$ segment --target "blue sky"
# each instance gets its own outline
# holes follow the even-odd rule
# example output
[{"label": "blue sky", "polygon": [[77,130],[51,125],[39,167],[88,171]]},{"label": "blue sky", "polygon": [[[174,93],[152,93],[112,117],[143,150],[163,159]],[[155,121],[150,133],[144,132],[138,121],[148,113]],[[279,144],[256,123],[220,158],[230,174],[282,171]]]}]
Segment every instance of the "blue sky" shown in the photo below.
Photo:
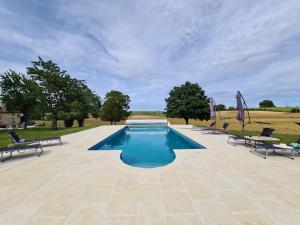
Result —
[{"label": "blue sky", "polygon": [[257,106],[261,99],[272,99],[276,105],[300,105],[300,0],[238,0],[154,0],[150,1],[124,0],[0,0],[0,74],[11,68],[23,73],[28,65],[39,56],[56,62],[73,76],[86,80],[89,86],[102,97],[110,90],[119,90],[129,95],[132,101],[131,110],[162,110],[165,106],[165,99],[170,89],[187,81],[199,83],[205,90],[208,96],[213,96],[218,104],[235,105],[235,93],[239,88],[250,106]]}]

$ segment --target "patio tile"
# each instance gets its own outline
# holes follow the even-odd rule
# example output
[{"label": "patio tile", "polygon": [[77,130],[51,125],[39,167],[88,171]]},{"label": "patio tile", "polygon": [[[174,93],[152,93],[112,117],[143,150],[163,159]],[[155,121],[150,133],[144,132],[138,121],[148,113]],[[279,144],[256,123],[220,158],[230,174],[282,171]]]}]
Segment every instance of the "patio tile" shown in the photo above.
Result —
[{"label": "patio tile", "polygon": [[249,225],[247,224],[256,225],[276,225],[276,223],[270,219],[270,218],[263,214],[257,213],[243,213],[239,214],[236,214],[235,217],[237,218],[241,225]]},{"label": "patio tile", "polygon": [[192,213],[195,211],[194,210],[193,206],[186,193],[184,192],[162,192],[162,196],[164,205],[167,212],[168,213]]},{"label": "patio tile", "polygon": [[76,209],[74,209],[72,213],[69,217],[64,224],[65,225],[83,225],[81,224],[88,225],[99,225],[100,222],[104,212],[105,206],[106,205],[97,204],[99,205],[93,204],[95,205],[87,204],[81,204],[76,207]]},{"label": "patio tile", "polygon": [[171,215],[173,216],[167,216],[166,220],[165,225],[202,225],[201,221],[198,216],[199,215],[195,215],[179,216],[175,216]]},{"label": "patio tile", "polygon": [[212,176],[206,178],[206,182],[207,182],[209,186],[217,190],[230,190],[234,189],[234,188],[233,184],[232,184],[224,179],[223,177],[216,177],[212,175]]},{"label": "patio tile", "polygon": [[153,175],[149,174],[141,176],[140,177],[140,183],[143,184],[159,183],[160,180],[158,175],[154,174]]},{"label": "patio tile", "polygon": [[73,195],[68,194],[64,194],[58,193],[59,194],[54,194],[51,196],[49,196],[49,198],[47,202],[45,202],[49,204],[54,203],[58,203],[67,205],[75,207],[78,203],[79,203],[81,195],[71,194]]},{"label": "patio tile", "polygon": [[56,195],[55,191],[47,189],[48,190],[39,190],[33,193],[31,193],[27,195],[23,196],[23,200],[20,202],[23,204],[37,205],[41,205],[45,204],[49,201]]},{"label": "patio tile", "polygon": [[234,218],[233,214],[223,202],[214,200],[207,200],[203,201],[198,201],[194,203],[204,224],[213,225],[220,225],[218,224],[227,225],[237,225],[238,221]]},{"label": "patio tile", "polygon": [[295,211],[295,210],[284,203],[274,200],[261,200],[257,202],[257,204],[263,212],[270,216],[277,224],[281,224],[298,225],[300,224],[300,218],[299,213]]},{"label": "patio tile", "polygon": [[300,181],[300,166],[298,157],[294,160],[289,160],[279,157],[271,157],[267,160],[263,160],[249,153],[245,147],[227,145],[225,135],[202,135],[187,129],[177,129],[181,132],[205,145],[207,149],[200,152],[188,152],[180,151],[176,152],[178,161],[162,168],[143,169],[127,166],[120,159],[120,151],[86,151],[92,144],[119,129],[115,126],[103,126],[63,137],[64,145],[44,148],[51,153],[28,160],[21,159],[0,165],[0,224],[34,225],[38,224],[67,225],[73,224],[112,225],[116,224],[133,225],[197,224],[212,225],[271,224],[300,225]]},{"label": "patio tile", "polygon": [[101,174],[100,176],[96,176],[94,179],[94,184],[97,185],[113,185],[117,183],[118,181],[118,177],[113,173],[107,172],[109,171],[104,170],[105,172],[105,174]]},{"label": "patio tile", "polygon": [[250,212],[257,211],[257,207],[248,199],[244,196],[238,192],[226,191],[222,192],[219,192],[220,198],[229,208],[232,212]]},{"label": "patio tile", "polygon": [[261,188],[261,187],[253,183],[247,182],[242,184],[241,184],[240,188],[245,196],[246,196],[250,199],[259,200],[268,199],[272,199],[273,197],[268,189]]},{"label": "patio tile", "polygon": [[125,215],[129,216],[133,215],[133,216],[137,215],[138,207],[138,194],[133,192],[127,193],[123,192],[125,193],[113,193],[107,207],[106,211],[106,215]]},{"label": "patio tile", "polygon": [[121,179],[120,177],[116,185],[115,190],[115,191],[120,192],[133,192],[138,191],[139,187],[139,178],[127,177],[122,177]]},{"label": "patio tile", "polygon": [[182,181],[185,182],[190,182],[194,183],[199,182],[204,182],[205,180],[205,179],[201,174],[201,170],[200,172],[198,171],[191,171],[189,172],[185,172],[183,173],[179,172],[179,176]]},{"label": "patio tile", "polygon": [[278,189],[284,187],[281,184],[265,176],[255,176],[254,178],[253,176],[253,181],[259,186],[262,188],[274,189]]},{"label": "patio tile", "polygon": [[61,203],[56,203],[54,204],[49,204],[41,206],[37,212],[37,215],[39,215],[39,217],[47,217],[64,219],[71,214],[71,213],[74,208],[73,206],[68,205]]},{"label": "patio tile", "polygon": [[53,218],[37,216],[35,216],[33,217],[23,225],[44,225],[42,224],[51,225],[63,225],[65,221],[65,219],[59,218]]},{"label": "patio tile", "polygon": [[23,197],[11,195],[10,194],[8,195],[4,195],[0,197],[0,215],[2,214],[8,210],[14,207],[22,198]]},{"label": "patio tile", "polygon": [[186,183],[185,185],[189,194],[193,200],[206,200],[204,199],[211,200],[216,199],[217,195],[216,194],[207,184],[203,183]]},{"label": "patio tile", "polygon": [[140,187],[138,194],[139,194],[139,201],[143,202],[152,201],[161,201],[161,195],[160,188],[158,184],[141,184]]},{"label": "patio tile", "polygon": [[295,210],[300,210],[300,195],[290,190],[286,189],[287,190],[280,190],[272,191],[270,192],[274,195],[279,199],[287,204],[292,208]]},{"label": "patio tile", "polygon": [[161,176],[160,179],[160,186],[162,191],[182,191],[184,190],[180,180],[179,180],[178,176]]},{"label": "patio tile", "polygon": [[140,209],[138,219],[138,224],[143,225],[156,225],[154,224],[160,225],[164,223],[165,213],[164,204],[163,206],[162,202],[154,201],[156,202],[151,201],[147,201],[147,202],[140,203]]},{"label": "patio tile", "polygon": [[105,217],[101,218],[99,222],[98,221],[98,225],[139,225],[136,222],[136,218],[134,217],[126,217],[122,216],[124,217]]},{"label": "patio tile", "polygon": [[37,206],[33,206],[27,205],[19,204],[14,207],[10,209],[0,216],[0,225],[17,225],[24,224],[38,211],[39,207]]},{"label": "patio tile", "polygon": [[98,186],[93,186],[87,189],[87,190],[81,197],[81,202],[91,202],[98,203],[108,201],[108,200],[110,197],[113,187],[108,185],[96,185]]}]

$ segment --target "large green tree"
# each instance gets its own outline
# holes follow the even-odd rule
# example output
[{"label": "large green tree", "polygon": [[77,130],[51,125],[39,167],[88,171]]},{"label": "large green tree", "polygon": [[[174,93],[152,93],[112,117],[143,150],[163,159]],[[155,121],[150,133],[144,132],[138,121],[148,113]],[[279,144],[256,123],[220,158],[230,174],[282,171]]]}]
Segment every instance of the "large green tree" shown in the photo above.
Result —
[{"label": "large green tree", "polygon": [[37,61],[32,61],[32,66],[27,68],[27,72],[31,77],[33,79],[38,83],[41,88],[41,92],[38,96],[41,100],[45,107],[48,112],[52,113],[52,129],[56,130],[58,128],[57,124],[57,120],[58,112],[63,109],[65,102],[66,104],[68,94],[70,91],[70,87],[72,87],[70,84],[72,80],[70,76],[64,71],[60,69],[58,65],[50,60],[46,61],[45,62],[40,56]]},{"label": "large green tree", "polygon": [[195,84],[188,82],[184,82],[186,83],[178,87],[175,87],[170,91],[169,96],[166,100],[166,106],[167,116],[173,118],[184,118],[187,125],[190,119],[208,120],[210,117],[209,100],[205,94],[205,92],[196,82]]},{"label": "large green tree", "polygon": [[112,90],[106,94],[102,108],[100,114],[100,118],[103,119],[101,120],[110,121],[112,125],[113,123],[115,124],[121,120],[125,119],[130,115],[129,108],[130,98],[129,96],[122,93],[121,92]]},{"label": "large green tree", "polygon": [[[83,80],[72,79],[71,84],[71,91],[69,91],[69,93],[67,97],[67,103],[65,107],[65,111],[67,111],[73,115],[73,118],[77,120],[79,128],[84,126],[84,120],[89,117],[89,115],[95,116],[99,117],[99,114],[101,106],[101,100],[99,96],[92,92]],[[70,115],[67,116],[70,118]]]},{"label": "large green tree", "polygon": [[219,111],[225,111],[226,110],[226,106],[223,104],[220,104],[216,105],[216,110]]},{"label": "large green tree", "polygon": [[13,112],[17,111],[24,114],[21,122],[24,122],[24,128],[26,128],[29,121],[32,113],[36,110],[39,103],[37,96],[40,91],[38,84],[32,79],[23,74],[10,70],[1,75],[0,88],[1,86],[1,97],[2,101],[5,105],[6,109]]},{"label": "large green tree", "polygon": [[268,100],[263,100],[263,101],[259,103],[260,108],[264,108],[275,107],[274,103],[272,102],[274,101]]}]

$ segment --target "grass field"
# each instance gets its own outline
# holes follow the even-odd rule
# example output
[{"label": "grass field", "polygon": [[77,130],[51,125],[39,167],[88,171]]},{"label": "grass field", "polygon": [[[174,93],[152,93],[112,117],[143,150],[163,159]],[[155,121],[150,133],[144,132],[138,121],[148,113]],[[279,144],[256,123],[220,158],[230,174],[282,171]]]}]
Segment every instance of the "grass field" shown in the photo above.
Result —
[{"label": "grass field", "polygon": [[[296,122],[300,122],[300,113],[275,112],[267,111],[250,111],[251,124],[246,123],[245,129],[251,131],[260,131],[264,127],[270,127],[275,128],[277,133],[283,134],[300,135],[300,126],[294,123]],[[230,125],[230,130],[241,130],[241,126],[240,122],[236,120],[236,116],[237,112],[235,111],[224,111],[217,115],[217,127],[221,127],[226,120]],[[208,121],[200,121],[190,120],[190,124],[197,125],[208,125],[212,122]],[[170,118],[169,121],[173,124],[185,124],[184,119]],[[261,124],[256,122],[269,123],[267,124]],[[221,115],[222,121],[220,118]]]},{"label": "grass field", "polygon": [[267,111],[282,112],[290,112],[293,110],[291,109],[296,109],[300,110],[300,107],[292,107],[286,106],[288,107],[277,107],[261,108],[254,108],[250,110],[259,111]]},{"label": "grass field", "polygon": [[[38,124],[46,122],[44,127],[30,128],[29,128],[25,130],[16,130],[16,133],[23,139],[29,139],[38,138],[49,137],[60,136],[85,130],[96,127],[97,126],[110,124],[110,122],[104,121],[102,121],[98,119],[90,118],[85,121],[85,127],[77,127],[77,123],[75,122],[73,127],[71,128],[65,128],[63,125],[63,121],[58,121],[59,129],[57,130],[52,130],[50,129],[51,125],[51,121],[37,121]],[[8,130],[0,130],[0,147],[5,147],[9,144],[11,143],[11,139],[8,134]],[[124,124],[124,121],[121,121],[121,122],[117,124]]]}]

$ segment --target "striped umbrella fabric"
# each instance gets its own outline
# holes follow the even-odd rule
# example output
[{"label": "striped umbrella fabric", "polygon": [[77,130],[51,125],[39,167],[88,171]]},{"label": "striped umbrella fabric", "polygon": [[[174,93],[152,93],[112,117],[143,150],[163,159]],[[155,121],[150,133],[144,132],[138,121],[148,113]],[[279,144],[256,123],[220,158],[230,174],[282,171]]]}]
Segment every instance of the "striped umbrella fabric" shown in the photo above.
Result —
[{"label": "striped umbrella fabric", "polygon": [[210,117],[212,118],[216,118],[216,104],[213,98],[211,96],[209,104],[210,108]]},{"label": "striped umbrella fabric", "polygon": [[237,120],[242,121],[244,124],[245,114],[245,110],[243,104],[243,98],[241,93],[239,92],[241,91],[238,91],[236,96],[237,104]]}]

